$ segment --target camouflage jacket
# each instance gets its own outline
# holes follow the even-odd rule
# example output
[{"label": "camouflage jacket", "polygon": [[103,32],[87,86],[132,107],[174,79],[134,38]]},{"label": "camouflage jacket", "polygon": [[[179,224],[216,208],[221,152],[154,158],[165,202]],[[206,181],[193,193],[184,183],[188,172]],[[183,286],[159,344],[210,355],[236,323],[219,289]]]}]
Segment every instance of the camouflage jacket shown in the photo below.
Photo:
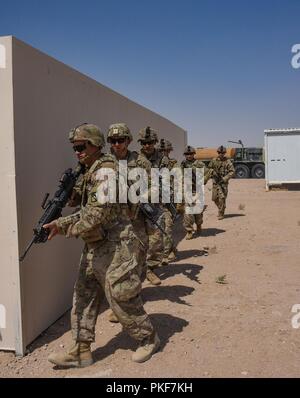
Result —
[{"label": "camouflage jacket", "polygon": [[172,158],[168,158],[169,162],[168,163],[168,167],[170,170],[176,167],[179,167],[179,165],[176,159]]},{"label": "camouflage jacket", "polygon": [[197,168],[204,169],[204,184],[206,184],[208,180],[209,176],[208,175],[208,171],[203,162],[199,160],[187,161],[189,160],[183,160],[181,163],[181,167],[184,173],[184,169],[187,168],[192,168],[192,176],[193,192],[197,191],[196,190],[195,183],[196,185],[196,170]]},{"label": "camouflage jacket", "polygon": [[205,168],[205,164],[201,161],[199,160],[187,161],[189,160],[184,160],[181,162],[181,166],[184,170],[184,168]]},{"label": "camouflage jacket", "polygon": [[[174,203],[175,199],[175,191],[176,189],[180,189],[180,186],[179,188],[177,184],[176,186],[175,178],[172,174],[170,178],[171,188],[171,202]],[[180,171],[180,166],[176,159],[174,158],[168,158],[168,169],[171,170],[169,171],[178,169],[179,173]],[[181,174],[180,172],[179,176]],[[180,180],[177,181],[180,182]]]},{"label": "camouflage jacket", "polygon": [[[146,171],[146,175],[147,181],[145,181],[148,187],[150,183],[151,165],[150,161],[148,161],[146,157],[140,154],[135,151],[129,151],[128,149],[127,153],[126,158],[121,160],[127,161],[127,175],[123,176],[121,174],[120,168],[118,167],[119,173],[119,180],[121,185],[126,184],[126,189],[128,189],[131,185],[135,183],[136,181],[129,179],[128,176],[131,170],[138,168],[144,169]],[[127,204],[122,203],[121,206],[123,209],[127,208],[128,214],[131,220],[132,219],[136,218],[138,211],[139,204],[131,203],[129,197],[127,203]],[[116,159],[118,165],[120,164],[117,159]],[[149,192],[145,193],[148,197]]]},{"label": "camouflage jacket", "polygon": [[146,170],[148,175],[150,175],[151,171],[151,163],[144,155],[139,153],[135,151],[128,151],[127,157],[128,167],[129,170],[134,168],[137,167],[142,168]]},{"label": "camouflage jacket", "polygon": [[60,217],[57,221],[58,228],[60,233],[69,237],[80,237],[87,242],[91,242],[104,239],[106,232],[110,227],[118,218],[120,211],[119,206],[116,204],[108,203],[102,204],[98,202],[97,195],[97,190],[102,182],[97,179],[97,171],[101,168],[107,168],[116,170],[116,162],[114,156],[107,154],[100,154],[99,157],[88,170],[87,168],[81,179],[77,182],[75,190],[76,200],[81,200],[81,208],[77,212],[65,217]]},{"label": "camouflage jacket", "polygon": [[[175,159],[171,159],[166,156],[163,154],[157,149],[155,149],[155,150],[151,156],[149,158],[142,150],[140,154],[142,158],[145,158],[150,162],[151,168],[157,168],[160,170],[164,168],[166,168],[170,171],[177,166],[178,167],[177,161]],[[161,200],[162,193],[162,188],[161,184],[158,188],[160,192],[159,195]],[[149,190],[151,186],[153,190],[153,188],[151,183],[151,179],[150,178],[149,188]],[[173,193],[171,192],[171,201],[173,201]],[[172,180],[171,182],[171,190],[172,192]],[[175,161],[176,163],[173,162]]]},{"label": "camouflage jacket", "polygon": [[208,166],[210,178],[212,178],[215,184],[228,184],[229,179],[233,177],[235,173],[235,170],[233,164],[230,159],[224,158],[226,159],[222,160],[219,158],[215,158],[210,162]]},{"label": "camouflage jacket", "polygon": [[155,150],[152,155],[148,157],[143,151],[140,152],[141,156],[146,158],[151,164],[151,167],[160,169],[165,167],[168,168],[170,167],[170,162],[169,158],[162,154],[159,150],[155,149]]},{"label": "camouflage jacket", "polygon": [[70,198],[68,202],[68,206],[73,207],[75,207],[80,206],[81,202],[82,193],[84,177],[85,171],[82,175],[81,173],[77,180],[73,189],[73,191]]}]

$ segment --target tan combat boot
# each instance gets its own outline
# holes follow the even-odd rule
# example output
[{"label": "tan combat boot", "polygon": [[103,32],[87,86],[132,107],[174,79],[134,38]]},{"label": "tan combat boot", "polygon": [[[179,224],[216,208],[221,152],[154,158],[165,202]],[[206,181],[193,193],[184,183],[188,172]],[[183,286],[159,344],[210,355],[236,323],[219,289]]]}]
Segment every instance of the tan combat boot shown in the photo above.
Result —
[{"label": "tan combat boot", "polygon": [[119,323],[119,321],[117,317],[113,311],[111,310],[110,309],[108,316],[109,323],[110,322],[115,323]]},{"label": "tan combat boot", "polygon": [[200,235],[202,231],[202,227],[203,226],[199,225],[197,227],[197,234]]},{"label": "tan combat boot", "polygon": [[168,257],[167,256],[163,258],[161,262],[161,265],[168,265],[169,261]]},{"label": "tan combat boot", "polygon": [[218,220],[220,220],[224,219],[224,213],[219,211],[218,216]]},{"label": "tan combat boot", "polygon": [[138,348],[133,354],[131,359],[135,362],[141,363],[146,361],[150,359],[155,352],[157,352],[158,349],[160,345],[160,340],[157,334],[155,333],[154,337],[150,340],[142,342]]},{"label": "tan combat boot", "polygon": [[168,261],[171,262],[176,260],[176,258],[177,250],[175,249],[171,251],[168,257]]},{"label": "tan combat boot", "polygon": [[92,344],[89,342],[80,342],[75,344],[75,346],[70,349],[69,352],[65,353],[50,354],[47,360],[58,366],[65,367],[84,367],[92,365],[94,361],[93,360],[90,345]]},{"label": "tan combat boot", "polygon": [[161,284],[161,280],[160,279],[152,270],[148,268],[146,272],[146,277],[149,282],[153,285],[159,285]]},{"label": "tan combat boot", "polygon": [[188,231],[185,237],[186,241],[187,240],[193,239],[193,232],[192,231]]}]

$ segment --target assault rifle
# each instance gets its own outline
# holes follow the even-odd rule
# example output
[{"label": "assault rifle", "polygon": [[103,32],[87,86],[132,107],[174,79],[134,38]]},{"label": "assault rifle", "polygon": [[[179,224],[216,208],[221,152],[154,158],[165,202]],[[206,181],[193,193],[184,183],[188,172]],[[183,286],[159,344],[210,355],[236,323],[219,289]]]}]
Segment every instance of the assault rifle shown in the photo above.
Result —
[{"label": "assault rifle", "polygon": [[173,223],[176,219],[178,214],[177,211],[175,204],[172,202],[168,203],[165,204],[165,205],[170,212],[172,217]]},{"label": "assault rifle", "polygon": [[213,169],[209,169],[208,173],[208,177],[207,180],[211,178],[212,179],[218,184],[222,183],[223,181],[223,177],[214,170]]},{"label": "assault rifle", "polygon": [[58,189],[55,193],[53,198],[47,202],[50,193],[46,193],[42,202],[41,206],[44,212],[33,230],[34,234],[32,239],[26,248],[24,254],[20,257],[19,261],[22,262],[33,244],[34,243],[44,243],[48,240],[49,230],[43,228],[43,225],[51,222],[61,216],[62,210],[66,205],[71,195],[76,182],[79,176],[83,172],[83,167],[80,163],[74,171],[70,168],[65,171],[60,179]]},{"label": "assault rifle", "polygon": [[141,203],[140,202],[139,207],[141,211],[147,219],[149,219],[152,224],[159,228],[160,231],[165,235],[166,235],[166,233],[163,229],[159,223],[159,218],[162,216],[163,212],[161,208],[152,204],[148,203]]}]

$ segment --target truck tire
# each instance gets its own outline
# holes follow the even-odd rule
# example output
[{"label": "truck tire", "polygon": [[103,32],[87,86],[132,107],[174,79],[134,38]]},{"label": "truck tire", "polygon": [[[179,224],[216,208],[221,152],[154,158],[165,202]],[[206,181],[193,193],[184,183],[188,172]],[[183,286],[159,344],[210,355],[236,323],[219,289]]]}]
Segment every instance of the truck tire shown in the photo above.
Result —
[{"label": "truck tire", "polygon": [[235,166],[235,178],[242,179],[249,178],[250,174],[250,170],[249,170],[248,166],[242,164],[238,164],[240,165]]},{"label": "truck tire", "polygon": [[265,166],[262,164],[257,164],[252,168],[251,173],[252,178],[255,178],[260,179],[265,177]]}]

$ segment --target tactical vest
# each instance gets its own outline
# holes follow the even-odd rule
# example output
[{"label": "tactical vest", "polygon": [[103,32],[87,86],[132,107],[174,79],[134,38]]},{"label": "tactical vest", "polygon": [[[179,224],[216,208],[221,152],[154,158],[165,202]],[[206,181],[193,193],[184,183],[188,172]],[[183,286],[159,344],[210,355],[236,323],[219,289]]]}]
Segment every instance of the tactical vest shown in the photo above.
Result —
[{"label": "tactical vest", "polygon": [[[198,160],[194,160],[190,161],[188,160],[183,160],[181,163],[181,167],[184,173],[184,169],[187,168],[192,168],[192,188],[194,192],[196,188],[196,169],[199,168],[205,168],[205,164],[202,162]],[[184,178],[184,175],[183,176]]]},{"label": "tactical vest", "polygon": [[112,166],[116,165],[115,164],[115,159],[112,155],[108,154],[101,154],[101,157],[94,162],[90,168],[86,170],[85,174],[83,176],[82,187],[82,191],[81,206],[84,207],[87,203],[88,197],[91,190],[91,189],[95,183],[95,176],[94,174],[98,169],[103,168],[107,168],[105,167],[112,169]]},{"label": "tactical vest", "polygon": [[[220,180],[224,177],[230,173],[234,174],[234,167],[232,163],[229,159],[221,160],[218,158],[214,158],[210,163],[208,167],[214,170],[217,175],[217,178],[215,178],[215,180],[218,179],[219,178]],[[221,182],[224,184],[225,184],[225,182]],[[219,181],[214,181],[217,182]]]}]

